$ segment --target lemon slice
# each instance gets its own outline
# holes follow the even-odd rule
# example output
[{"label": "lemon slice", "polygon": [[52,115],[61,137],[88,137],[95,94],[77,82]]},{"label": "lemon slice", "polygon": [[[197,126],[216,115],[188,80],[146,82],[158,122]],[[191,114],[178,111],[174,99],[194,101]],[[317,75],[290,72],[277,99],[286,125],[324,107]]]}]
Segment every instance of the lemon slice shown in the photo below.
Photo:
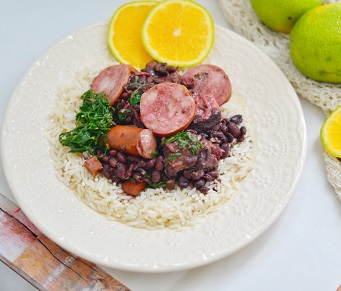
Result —
[{"label": "lemon slice", "polygon": [[166,63],[173,66],[186,67],[198,64],[207,56],[211,49],[214,41],[214,24],[211,16],[205,8],[193,1],[189,0],[166,0],[156,5],[150,12],[145,21],[142,31],[142,40],[145,48],[150,55],[157,61]]},{"label": "lemon slice", "polygon": [[146,64],[153,59],[144,48],[142,42],[141,33],[144,22],[148,14],[151,10],[158,2],[154,1],[138,1],[134,2],[130,2],[119,7],[113,15],[109,24],[107,38],[108,47],[115,58],[120,62],[126,64],[130,64],[134,67],[139,70],[145,67]]},{"label": "lemon slice", "polygon": [[340,106],[335,110],[333,111],[325,121],[321,129],[320,134],[320,138],[325,149],[329,154],[335,157],[341,158],[341,106]]}]

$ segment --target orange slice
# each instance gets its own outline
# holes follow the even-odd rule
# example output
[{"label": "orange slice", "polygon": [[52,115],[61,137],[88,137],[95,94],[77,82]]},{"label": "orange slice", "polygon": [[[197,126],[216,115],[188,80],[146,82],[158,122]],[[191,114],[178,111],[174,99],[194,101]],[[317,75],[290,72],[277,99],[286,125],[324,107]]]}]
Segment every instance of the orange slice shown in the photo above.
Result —
[{"label": "orange slice", "polygon": [[139,70],[145,67],[146,64],[153,59],[144,48],[141,37],[142,28],[145,20],[148,14],[151,10],[158,2],[154,1],[137,1],[135,2],[130,2],[119,7],[113,15],[109,24],[107,38],[108,47],[115,58],[120,62],[126,64],[130,64]]},{"label": "orange slice", "polygon": [[147,52],[157,61],[166,63],[173,66],[186,67],[200,63],[207,56],[211,49],[214,41],[214,24],[211,16],[207,10],[196,2],[189,0],[166,0],[156,5],[150,12],[145,21],[142,31],[142,38],[143,44]]},{"label": "orange slice", "polygon": [[335,110],[333,111],[325,121],[321,129],[320,134],[320,138],[325,149],[329,154],[335,157],[341,158],[341,106],[340,106]]}]

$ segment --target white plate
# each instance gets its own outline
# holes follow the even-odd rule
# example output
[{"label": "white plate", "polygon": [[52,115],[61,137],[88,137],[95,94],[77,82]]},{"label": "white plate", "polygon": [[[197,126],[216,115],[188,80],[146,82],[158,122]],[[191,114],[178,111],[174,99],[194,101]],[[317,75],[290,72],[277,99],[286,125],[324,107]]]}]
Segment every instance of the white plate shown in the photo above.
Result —
[{"label": "white plate", "polygon": [[306,149],[306,130],[301,106],[293,89],[282,73],[270,59],[252,44],[236,34],[216,25],[216,38],[213,50],[206,61],[222,66],[230,76],[233,88],[251,110],[251,117],[254,121],[255,153],[254,170],[235,197],[219,212],[208,216],[195,227],[188,227],[181,231],[163,230],[151,231],[133,228],[119,223],[111,222],[82,203],[62,184],[57,180],[49,154],[49,146],[46,135],[46,130],[49,117],[58,90],[70,85],[76,74],[84,68],[106,61],[110,57],[106,45],[106,35],[107,23],[103,22],[74,33],[45,53],[33,64],[16,88],[7,109],[2,132],[2,156],[5,173],[11,189],[19,205],[32,222],[45,234],[62,247],[79,256],[101,265],[128,270],[154,272],[178,270],[200,266],[229,255],[248,244],[265,230],[278,216],[287,204],[294,192],[304,164]]}]

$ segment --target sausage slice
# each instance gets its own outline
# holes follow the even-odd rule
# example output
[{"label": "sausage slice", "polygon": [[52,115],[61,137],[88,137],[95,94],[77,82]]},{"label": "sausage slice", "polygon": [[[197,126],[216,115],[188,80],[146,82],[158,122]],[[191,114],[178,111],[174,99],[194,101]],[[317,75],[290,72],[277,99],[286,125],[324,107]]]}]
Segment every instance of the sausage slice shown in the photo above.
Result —
[{"label": "sausage slice", "polygon": [[186,87],[182,85],[168,82],[164,82],[153,87],[142,94],[140,105],[140,112],[142,121],[146,127],[153,131],[156,135],[163,136],[169,136],[174,134],[187,128],[188,126],[194,118],[196,110],[196,104],[194,99]]},{"label": "sausage slice", "polygon": [[118,65],[111,66],[100,72],[100,73],[93,81],[90,87],[95,93],[99,94],[104,92],[108,100],[110,105],[113,105],[119,97],[123,90],[125,85],[127,84],[131,73],[134,69],[131,65],[120,64]]},{"label": "sausage slice", "polygon": [[124,149],[126,153],[134,155],[138,155],[143,157],[147,159],[152,159],[154,154],[157,150],[157,144],[156,139],[151,130],[136,127],[127,125],[115,125],[108,133],[108,138],[109,148],[119,150]]},{"label": "sausage slice", "polygon": [[[222,68],[214,65],[208,64],[201,64],[203,65],[198,65],[190,68],[184,73],[183,78],[184,83],[194,85],[193,92],[197,92],[200,95],[201,92],[207,94],[209,94],[214,97],[219,106],[229,101],[231,96],[232,92],[231,84],[229,78]],[[203,74],[207,75],[206,79],[205,88],[202,88],[203,84],[200,84],[201,88],[196,88],[195,79],[195,75]]]},{"label": "sausage slice", "polygon": [[139,155],[147,159],[152,159],[157,150],[157,143],[155,137],[153,133],[150,129],[144,129],[139,132],[136,141],[137,139],[136,148]]}]

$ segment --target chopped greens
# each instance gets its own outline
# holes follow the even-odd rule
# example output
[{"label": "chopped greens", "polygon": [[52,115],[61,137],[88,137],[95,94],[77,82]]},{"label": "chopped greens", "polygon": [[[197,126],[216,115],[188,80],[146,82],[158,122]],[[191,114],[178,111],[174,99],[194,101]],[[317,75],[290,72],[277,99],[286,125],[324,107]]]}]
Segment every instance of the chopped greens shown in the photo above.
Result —
[{"label": "chopped greens", "polygon": [[157,183],[151,183],[149,182],[147,183],[149,188],[150,188],[154,189],[159,188],[165,185],[166,183],[165,181],[161,181]]},{"label": "chopped greens", "polygon": [[133,88],[135,89],[128,100],[128,101],[131,105],[138,104],[140,103],[140,99],[143,93],[143,90],[139,89],[146,85],[146,84],[145,80],[143,83],[139,83],[139,77],[137,76],[135,76],[134,80],[128,84],[127,88]]},{"label": "chopped greens", "polygon": [[155,152],[151,152],[151,156],[154,158],[157,158],[159,154],[159,152],[157,151]]},{"label": "chopped greens", "polygon": [[[178,147],[183,150],[187,149],[190,150],[193,155],[197,155],[199,151],[203,146],[195,134],[190,133],[192,132],[181,131],[170,137],[166,139],[162,142],[161,146],[163,146],[167,143],[176,142],[177,140],[178,144]],[[170,158],[172,157],[171,155]]]},{"label": "chopped greens", "polygon": [[174,160],[178,157],[182,155],[181,153],[175,153],[171,155],[165,159],[165,164],[166,164]]},{"label": "chopped greens", "polygon": [[128,102],[132,105],[141,103],[140,102],[140,100],[143,93],[142,90],[138,89],[136,89],[131,95],[129,99],[128,98]]},{"label": "chopped greens", "polygon": [[146,174],[147,179],[148,177],[148,181],[147,183],[148,187],[154,189],[159,188],[165,185],[166,183],[164,176],[159,182],[155,183],[151,182],[151,174],[152,173],[148,172]]},{"label": "chopped greens", "polygon": [[129,109],[121,109],[118,113],[118,119],[122,121],[125,120],[126,120],[127,117],[126,114],[131,112],[131,110]]},{"label": "chopped greens", "polygon": [[71,152],[87,152],[91,154],[96,154],[97,150],[107,150],[104,141],[102,140],[107,139],[108,130],[115,124],[113,121],[113,109],[109,104],[108,99],[104,97],[104,93],[96,94],[91,90],[89,90],[81,96],[83,103],[80,107],[76,115],[76,128],[68,132],[60,133],[59,140],[62,145],[70,147]]},{"label": "chopped greens", "polygon": [[135,76],[133,81],[130,83],[129,83],[127,87],[131,87],[140,88],[144,86],[145,86],[145,82],[141,83],[138,82],[139,80],[138,76]]}]

